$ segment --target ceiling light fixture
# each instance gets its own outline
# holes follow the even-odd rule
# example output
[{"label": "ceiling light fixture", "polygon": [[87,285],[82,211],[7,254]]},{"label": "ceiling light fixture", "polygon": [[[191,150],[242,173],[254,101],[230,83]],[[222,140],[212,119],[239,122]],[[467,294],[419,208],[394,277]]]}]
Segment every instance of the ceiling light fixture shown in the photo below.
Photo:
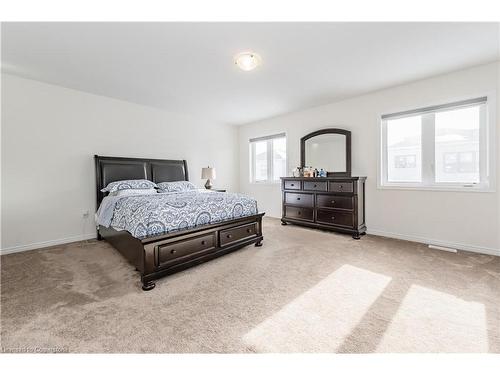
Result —
[{"label": "ceiling light fixture", "polygon": [[250,71],[254,69],[261,64],[261,57],[257,54],[253,52],[242,52],[235,57],[235,64],[241,69],[245,71]]}]

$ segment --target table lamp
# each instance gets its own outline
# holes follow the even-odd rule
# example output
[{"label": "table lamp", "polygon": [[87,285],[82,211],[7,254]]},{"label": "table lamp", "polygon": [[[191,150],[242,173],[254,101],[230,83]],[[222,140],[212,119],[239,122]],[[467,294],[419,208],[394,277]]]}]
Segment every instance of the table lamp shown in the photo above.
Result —
[{"label": "table lamp", "polygon": [[202,173],[201,178],[203,179],[207,179],[205,186],[206,189],[211,189],[212,187],[212,185],[211,180],[216,178],[216,173],[215,168],[209,167],[205,167],[207,168],[202,168]]}]

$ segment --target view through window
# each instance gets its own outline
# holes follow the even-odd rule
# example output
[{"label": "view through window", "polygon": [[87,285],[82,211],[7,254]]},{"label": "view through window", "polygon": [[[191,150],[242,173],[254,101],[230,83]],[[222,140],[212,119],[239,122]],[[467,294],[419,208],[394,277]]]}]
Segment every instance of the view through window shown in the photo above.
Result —
[{"label": "view through window", "polygon": [[252,139],[250,141],[250,159],[251,163],[250,170],[250,182],[276,182],[280,180],[280,177],[286,176],[287,165],[286,162],[286,137],[284,133],[271,136]]},{"label": "view through window", "polygon": [[382,154],[381,185],[394,186],[453,186],[470,187],[488,184],[487,166],[488,150],[487,144],[486,98],[480,98],[469,101],[434,107],[397,114],[382,116]]}]

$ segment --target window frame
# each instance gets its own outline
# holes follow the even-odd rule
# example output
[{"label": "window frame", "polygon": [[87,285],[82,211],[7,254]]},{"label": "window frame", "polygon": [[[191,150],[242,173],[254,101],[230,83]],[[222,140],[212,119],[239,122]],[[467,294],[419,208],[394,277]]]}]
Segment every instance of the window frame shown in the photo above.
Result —
[{"label": "window frame", "polygon": [[[273,145],[275,139],[285,138],[285,145],[286,149],[285,154],[286,159],[285,162],[285,168],[288,172],[288,140],[286,132],[279,132],[271,135],[253,138],[249,138],[249,179],[251,184],[266,185],[266,184],[271,185],[280,184],[280,180],[274,180],[273,178],[274,174]],[[267,180],[262,180],[256,181],[255,178],[256,174],[255,151],[255,147],[256,143],[262,141],[266,141],[267,150],[266,151],[268,156],[266,162],[267,160]]]},{"label": "window frame", "polygon": [[[495,93],[472,98],[450,101],[446,104],[436,105],[431,105],[421,109],[412,109],[404,111],[394,111],[395,115],[379,114],[380,133],[377,186],[380,189],[417,190],[457,191],[470,192],[495,192],[495,139],[496,97]],[[469,107],[480,105],[479,144],[479,171],[480,183],[475,183],[435,182],[435,113],[443,111]],[[421,182],[388,182],[387,121],[393,119],[408,117],[414,115],[422,115],[421,159],[422,173]],[[484,103],[459,104],[471,101],[478,100],[485,97]]]}]

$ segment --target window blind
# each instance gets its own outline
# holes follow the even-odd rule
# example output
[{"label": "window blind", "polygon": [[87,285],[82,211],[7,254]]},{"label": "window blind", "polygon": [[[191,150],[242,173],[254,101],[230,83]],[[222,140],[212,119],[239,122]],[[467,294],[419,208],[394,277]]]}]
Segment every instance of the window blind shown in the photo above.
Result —
[{"label": "window blind", "polygon": [[391,119],[427,113],[431,112],[435,112],[451,108],[463,107],[487,103],[487,97],[480,97],[473,99],[465,100],[446,104],[433,106],[412,110],[399,112],[390,114],[386,114],[382,115],[382,119]]},{"label": "window blind", "polygon": [[249,141],[250,143],[267,140],[278,138],[283,138],[287,135],[285,133],[281,133],[277,134],[254,138],[249,139]]}]

